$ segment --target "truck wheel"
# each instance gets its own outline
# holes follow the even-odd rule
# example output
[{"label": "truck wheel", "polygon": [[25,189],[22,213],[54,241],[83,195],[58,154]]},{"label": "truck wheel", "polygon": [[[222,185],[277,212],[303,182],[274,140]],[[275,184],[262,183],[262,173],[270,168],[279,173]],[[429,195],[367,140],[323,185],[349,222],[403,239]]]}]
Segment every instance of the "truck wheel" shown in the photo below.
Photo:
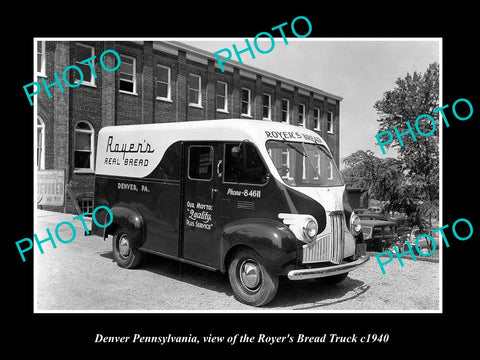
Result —
[{"label": "truck wheel", "polygon": [[137,249],[131,249],[129,241],[127,235],[123,229],[120,229],[115,232],[113,236],[112,245],[114,258],[118,265],[123,268],[132,268],[136,267],[139,263],[142,257],[142,252]]},{"label": "truck wheel", "polygon": [[344,280],[347,277],[348,273],[349,272],[345,273],[344,273],[326,277],[318,278],[314,279],[318,282],[324,284],[332,285],[337,284]]},{"label": "truck wheel", "polygon": [[231,286],[234,292],[236,299],[243,303],[254,306],[262,306],[270,302],[275,296],[278,289],[278,276],[273,275],[268,272],[260,255],[249,249],[244,249],[237,252],[234,256],[229,265],[228,273]]}]

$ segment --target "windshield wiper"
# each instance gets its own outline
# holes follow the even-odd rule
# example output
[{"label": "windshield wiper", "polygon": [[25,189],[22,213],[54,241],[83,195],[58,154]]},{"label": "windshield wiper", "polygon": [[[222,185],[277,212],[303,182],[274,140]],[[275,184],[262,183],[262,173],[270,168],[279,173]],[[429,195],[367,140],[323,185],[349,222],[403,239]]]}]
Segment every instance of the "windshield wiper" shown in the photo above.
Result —
[{"label": "windshield wiper", "polygon": [[[289,143],[285,141],[283,143],[289,147],[293,149],[297,152],[304,157],[307,157],[307,155]],[[304,149],[305,151],[305,148]]]},{"label": "windshield wiper", "polygon": [[305,152],[305,156],[309,162],[310,164],[310,165],[317,175],[320,180],[321,178],[321,176],[318,170],[319,169],[316,169],[313,163],[311,157],[307,155],[308,153],[304,143],[301,143],[303,148]]}]

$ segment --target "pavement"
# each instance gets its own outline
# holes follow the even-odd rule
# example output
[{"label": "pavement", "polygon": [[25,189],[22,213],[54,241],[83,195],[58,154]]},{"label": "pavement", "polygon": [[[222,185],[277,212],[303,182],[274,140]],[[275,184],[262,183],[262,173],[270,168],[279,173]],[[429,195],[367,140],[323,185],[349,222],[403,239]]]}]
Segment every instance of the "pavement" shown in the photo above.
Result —
[{"label": "pavement", "polygon": [[[403,255],[402,254],[401,259],[406,259],[417,261],[423,261],[430,262],[439,263],[440,259],[440,255],[438,249],[432,254],[433,255],[427,256],[415,255],[415,260],[413,259],[412,255],[408,254]],[[377,255],[382,258],[387,258],[391,256],[388,253],[386,254],[375,252],[367,252],[367,256],[368,255],[373,258]],[[395,255],[391,249],[388,250],[391,251],[393,255]]]},{"label": "pavement", "polygon": [[[259,311],[278,312],[339,312],[394,312],[399,311],[438,312],[441,306],[441,268],[437,262],[415,261],[402,257],[405,266],[401,266],[395,258],[385,266],[386,274],[382,274],[375,257],[349,274],[345,280],[336,285],[320,284],[314,280],[292,281],[281,278],[278,292],[273,301],[262,308],[256,308],[240,303],[235,299],[226,274],[206,270],[173,260],[147,254],[138,268],[132,270],[120,268],[113,259],[111,240],[92,235],[85,236],[82,222],[71,219],[77,215],[38,210],[36,214],[36,232],[40,239],[45,237],[47,227],[53,232],[57,225],[63,221],[71,222],[76,228],[76,238],[68,243],[56,242],[56,249],[48,242],[43,244],[44,253],[40,254],[38,248],[34,247],[34,308],[36,312],[72,312],[83,311],[106,312],[199,312],[255,312]],[[58,228],[59,234],[63,239],[71,239],[72,231],[69,226],[63,225]],[[85,218],[87,226],[91,229],[91,219]]]}]

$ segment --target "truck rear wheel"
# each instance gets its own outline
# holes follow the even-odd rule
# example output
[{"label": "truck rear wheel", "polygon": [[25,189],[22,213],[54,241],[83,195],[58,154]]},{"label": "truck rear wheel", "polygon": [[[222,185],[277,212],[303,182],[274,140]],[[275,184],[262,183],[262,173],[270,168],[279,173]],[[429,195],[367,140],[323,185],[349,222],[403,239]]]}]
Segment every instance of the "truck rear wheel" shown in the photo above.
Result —
[{"label": "truck rear wheel", "polygon": [[133,268],[137,266],[140,262],[143,254],[140,250],[131,248],[129,240],[126,233],[123,229],[119,229],[114,233],[112,243],[113,255],[115,260],[120,267],[125,268]]},{"label": "truck rear wheel", "polygon": [[262,306],[270,302],[276,295],[278,288],[278,277],[269,273],[265,266],[262,257],[252,250],[248,249],[243,249],[235,253],[229,265],[228,273],[231,286],[237,300],[243,303],[254,306]]}]

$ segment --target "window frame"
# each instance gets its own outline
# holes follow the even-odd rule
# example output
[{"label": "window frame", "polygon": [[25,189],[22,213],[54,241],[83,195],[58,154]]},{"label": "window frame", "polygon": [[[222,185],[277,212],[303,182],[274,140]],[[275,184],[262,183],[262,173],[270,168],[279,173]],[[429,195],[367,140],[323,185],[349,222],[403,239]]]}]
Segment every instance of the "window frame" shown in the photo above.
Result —
[{"label": "window frame", "polygon": [[[188,98],[189,106],[198,107],[198,108],[202,108],[202,90],[201,92],[202,86],[202,79],[201,75],[196,74],[192,73],[189,73],[188,86]],[[198,90],[191,88],[191,84],[190,80],[192,76],[198,78]],[[191,102],[190,90],[191,91],[198,91],[198,101],[197,103]]]},{"label": "window frame", "polygon": [[[214,153],[214,147],[211,145],[203,145],[199,144],[201,145],[188,145],[188,159],[187,176],[189,180],[196,181],[203,181],[207,182],[212,180],[213,178],[214,158],[215,154]],[[190,153],[191,149],[195,147],[199,147],[210,148],[211,162],[211,168],[210,177],[209,179],[205,179],[193,178],[190,176],[190,162],[191,158]]]},{"label": "window frame", "polygon": [[[301,126],[306,128],[306,105],[303,103],[299,103],[298,106],[298,118],[297,125],[300,126]],[[300,112],[300,107],[304,108],[302,112]],[[302,118],[302,124],[300,124],[300,118]]]},{"label": "window frame", "polygon": [[171,68],[168,66],[161,64],[156,63],[157,69],[159,68],[166,69],[167,71],[168,82],[166,83],[167,85],[167,97],[159,96],[158,93],[158,89],[157,85],[158,83],[165,84],[165,82],[158,80],[158,77],[156,77],[155,84],[155,95],[157,100],[170,101],[171,103]]},{"label": "window frame", "polygon": [[[240,104],[241,116],[251,117],[251,91],[249,88],[243,87],[241,89]],[[243,102],[244,104],[243,96],[243,92],[245,89],[248,93],[248,98],[247,107],[248,113],[243,113]]]},{"label": "window frame", "polygon": [[331,162],[330,162],[327,167],[328,173],[327,181],[328,180],[333,180],[333,167]]},{"label": "window frame", "polygon": [[[216,82],[216,85],[221,84],[223,85],[224,91],[224,95],[219,95],[217,91],[216,92],[216,111],[222,112],[225,113],[229,113],[228,108],[228,83],[223,81],[220,81],[220,80]],[[219,108],[218,105],[218,98],[219,96],[224,98],[224,108]]]},{"label": "window frame", "polygon": [[[41,117],[37,115],[37,133],[36,140],[37,138],[36,150],[37,148],[36,155],[36,160],[37,170],[44,170],[45,168],[45,132],[46,126],[45,128],[45,123]],[[40,132],[40,140],[39,138],[39,130]],[[38,142],[40,141],[40,145]],[[40,155],[39,157],[39,153],[40,151]]]},{"label": "window frame", "polygon": [[[42,77],[46,77],[46,42],[44,41],[37,40],[37,46],[36,50],[37,58],[37,64],[36,75]],[[40,71],[38,71],[38,55],[40,55]],[[42,44],[41,45],[41,49],[39,53],[38,49],[38,43]]]},{"label": "window frame", "polygon": [[333,132],[334,126],[334,116],[333,112],[329,111],[327,113],[327,133],[332,134],[334,134],[334,130]]},{"label": "window frame", "polygon": [[[283,149],[281,153],[281,163],[282,167],[284,166],[283,159],[284,154],[286,154],[286,160],[287,168],[290,169],[291,167],[290,151],[287,149]],[[280,176],[282,179],[293,180],[293,177],[291,172],[290,171],[284,176]]]},{"label": "window frame", "polygon": [[[83,79],[83,80],[80,85],[84,85],[89,86],[96,87],[96,86],[95,78],[92,70],[90,73],[90,78],[88,81],[85,77],[85,75],[82,69]],[[76,56],[76,48],[75,50],[75,65],[81,69],[85,65],[90,68],[90,64],[95,69],[95,59],[92,59],[90,63],[91,64],[80,63],[85,60],[87,59],[77,59]],[[75,47],[80,46],[80,47],[89,48],[90,50],[90,55],[89,59],[95,55],[95,47],[91,45],[86,44],[79,42],[75,42]],[[79,79],[75,79],[75,84],[79,84]]]},{"label": "window frame", "polygon": [[[313,129],[317,131],[321,131],[320,118],[320,109],[317,107],[316,106],[313,110],[313,121],[314,125]],[[317,112],[317,115],[314,114]]]},{"label": "window frame", "polygon": [[[123,72],[119,71],[121,70],[119,67],[118,72],[118,78],[119,83],[118,88],[120,93],[128,94],[133,95],[138,95],[136,89],[137,91],[137,75],[136,62],[136,58],[133,56],[122,54],[120,54],[120,58],[123,63],[123,58],[133,59],[132,70],[132,81],[124,79],[121,78],[122,74],[125,74],[130,75],[130,74]],[[122,81],[128,82],[129,83],[133,83],[133,89],[131,92],[126,90],[122,90],[120,87]]]},{"label": "window frame", "polygon": [[[290,100],[286,98],[282,98],[281,109],[281,122],[285,122],[286,124],[290,124]],[[285,111],[283,108],[284,101],[286,101],[287,107],[287,108]],[[284,112],[286,115],[286,119],[287,120],[283,121],[283,116]]]},{"label": "window frame", "polygon": [[[321,156],[320,158],[319,153],[312,155],[317,158],[316,159],[317,173],[312,177],[314,180],[318,180],[320,179],[318,175],[322,175],[321,172]],[[333,176],[333,173],[332,174]]]},{"label": "window frame", "polygon": [[[94,146],[94,141],[95,131],[93,125],[89,121],[85,120],[80,120],[75,124],[74,131],[74,141],[73,152],[74,160],[73,158],[74,171],[75,173],[86,172],[94,172],[94,155],[95,151]],[[90,134],[90,168],[79,168],[75,166],[75,155],[77,151],[86,152],[85,150],[76,150],[77,140],[77,133],[85,133]],[[77,128],[80,123],[86,123],[90,129],[89,130],[81,129]]]},{"label": "window frame", "polygon": [[[262,119],[265,120],[271,120],[272,116],[272,110],[271,101],[272,97],[271,94],[265,93],[263,93],[262,96]],[[264,110],[266,106],[268,110],[268,115],[266,118],[264,115]],[[265,105],[264,103],[264,99],[265,95],[268,99],[268,105]]]},{"label": "window frame", "polygon": [[[93,206],[93,198],[91,197],[82,197],[76,199],[79,206],[83,213],[87,212],[89,214],[85,216],[91,216],[92,213],[94,209]],[[89,204],[85,206],[85,203],[87,203]],[[91,210],[91,211],[88,210],[92,209]]]}]

